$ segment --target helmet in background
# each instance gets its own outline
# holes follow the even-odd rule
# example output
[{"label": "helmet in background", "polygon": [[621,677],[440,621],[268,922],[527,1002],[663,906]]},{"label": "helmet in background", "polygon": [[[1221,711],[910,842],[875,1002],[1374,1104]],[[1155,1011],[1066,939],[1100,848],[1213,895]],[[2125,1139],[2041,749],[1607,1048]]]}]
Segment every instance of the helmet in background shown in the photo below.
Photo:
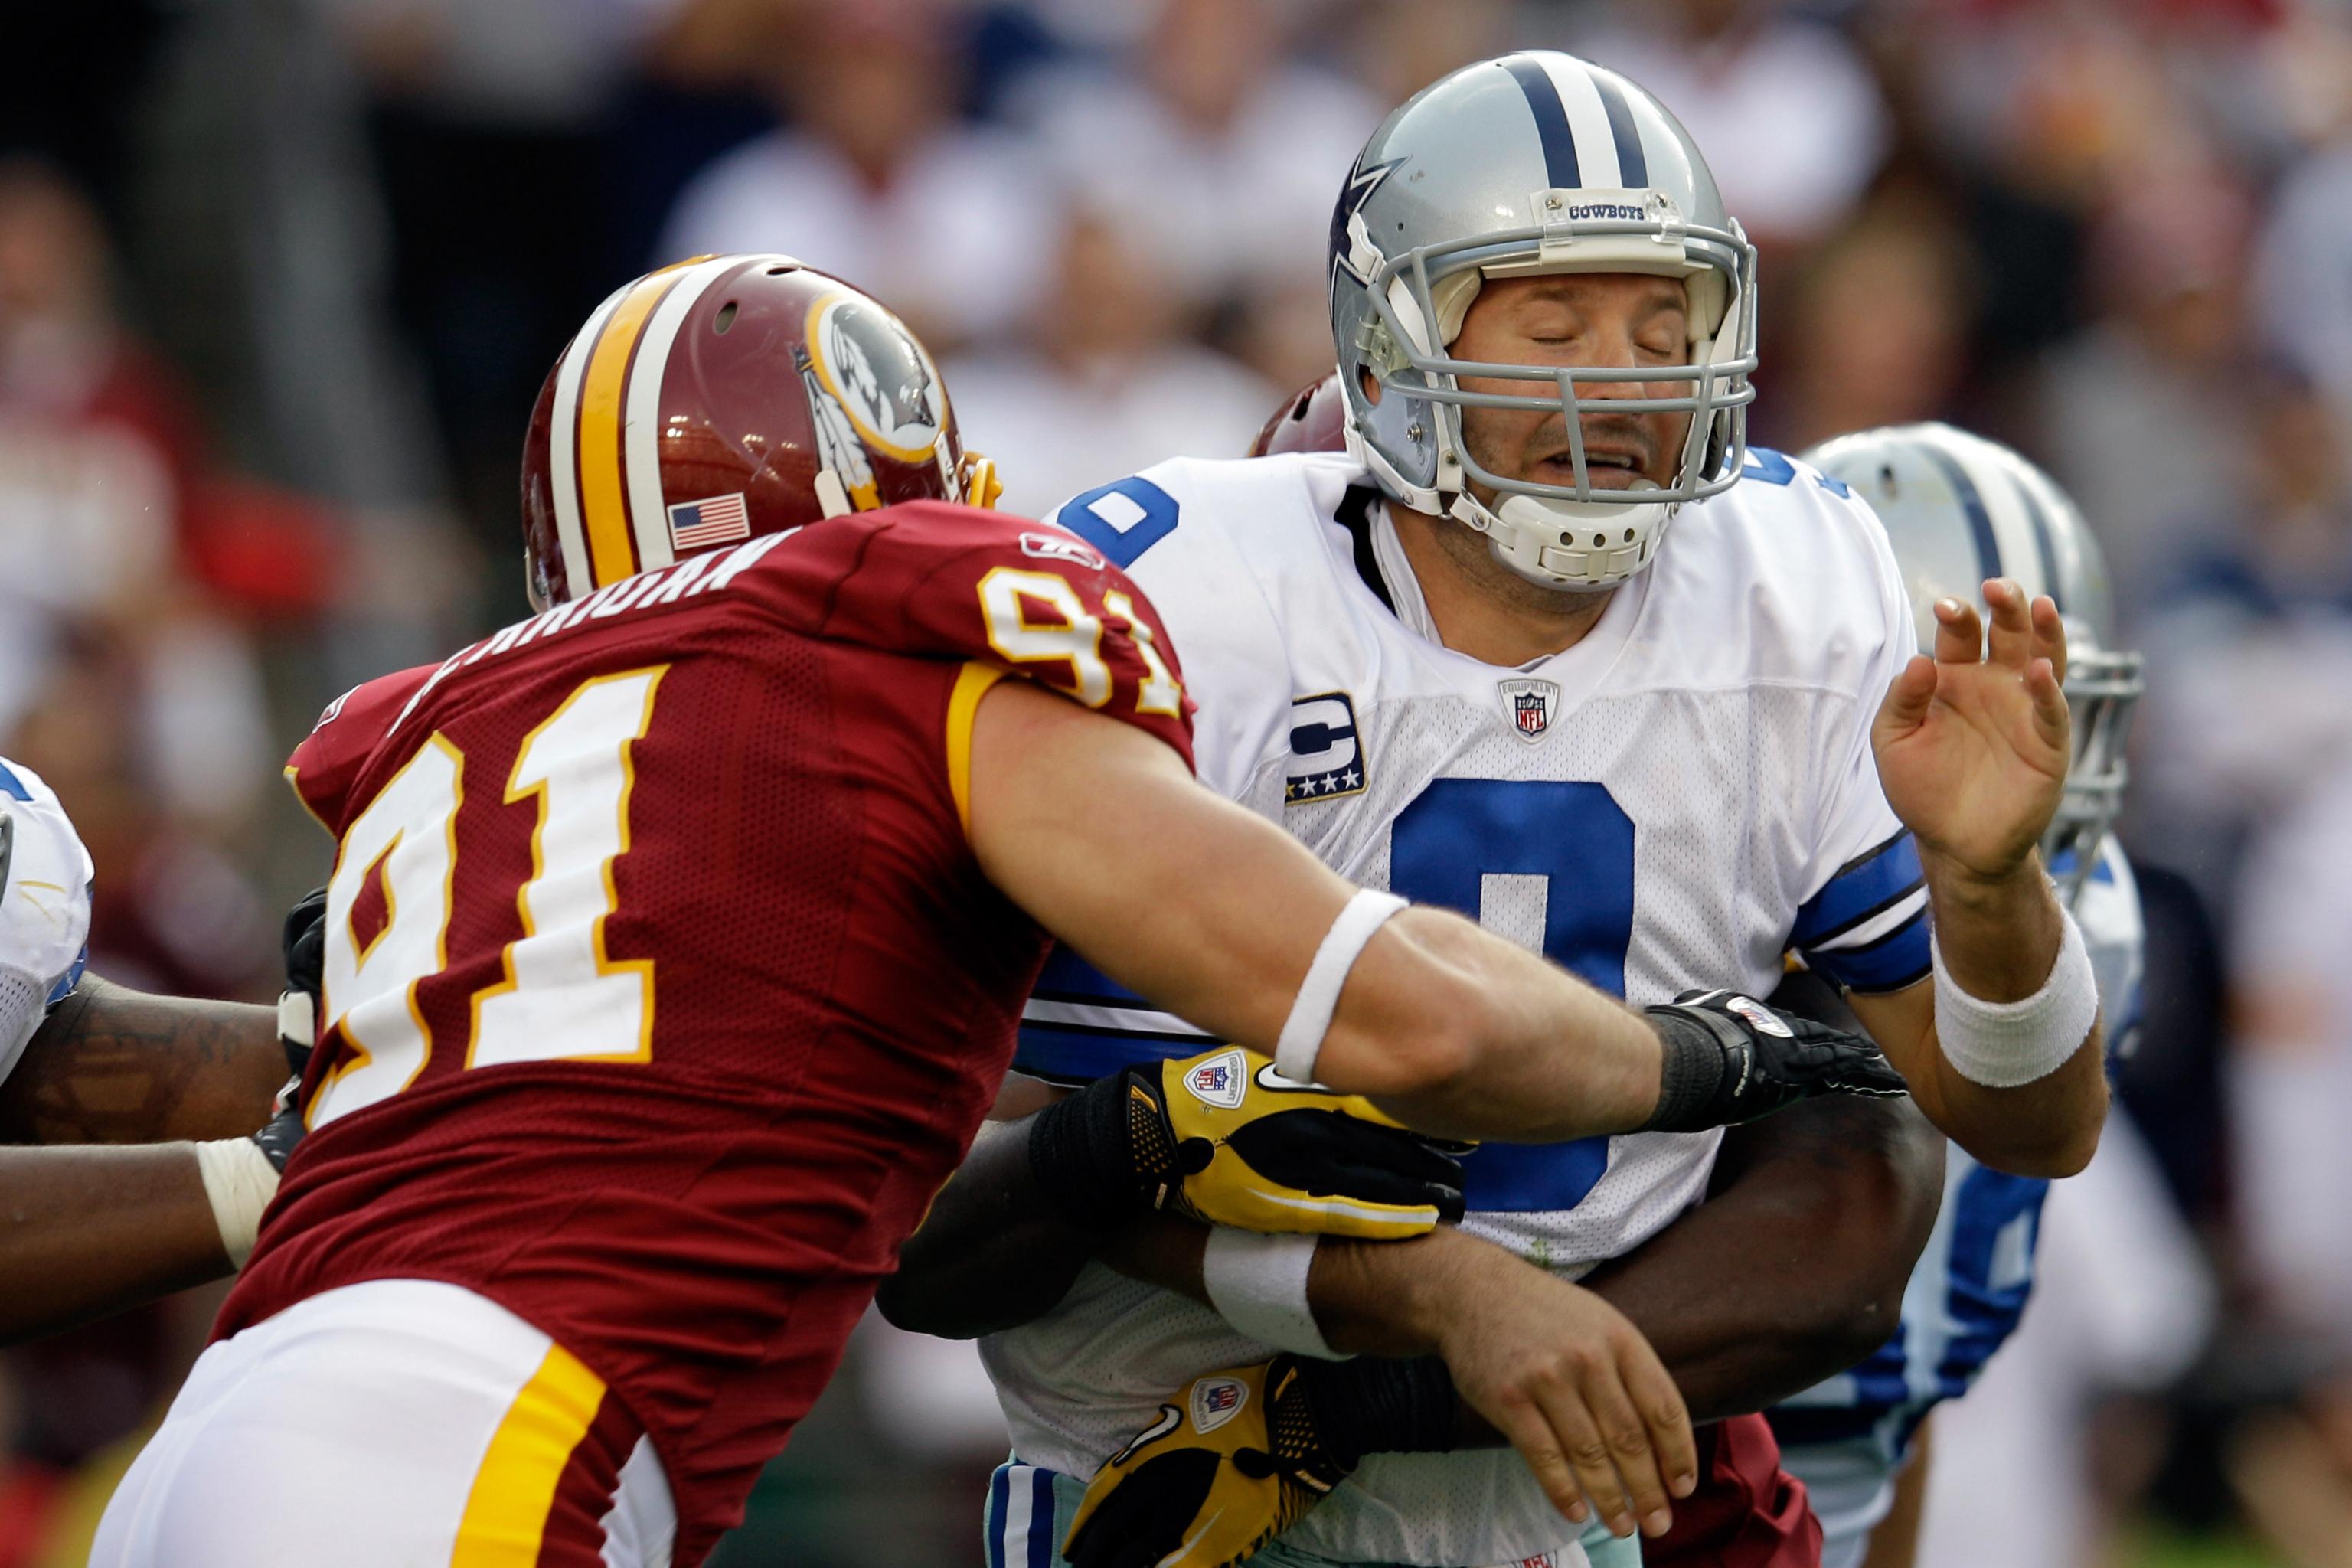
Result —
[{"label": "helmet in background", "polygon": [[[1739,479],[1756,351],[1755,250],[1727,210],[1696,143],[1653,95],[1615,73],[1558,51],[1527,51],[1463,68],[1417,93],[1387,119],[1363,149],[1335,208],[1330,232],[1331,312],[1349,447],[1391,497],[1423,511],[1449,515],[1486,534],[1496,560],[1535,582],[1558,588],[1603,589],[1630,578],[1653,560],[1662,531],[1683,503],[1727,489]],[[1683,279],[1689,294],[1689,357],[1684,364],[1638,368],[1559,368],[1461,361],[1448,353],[1485,279],[1577,272],[1655,274]],[[1579,391],[1601,384],[1639,385],[1646,395],[1611,402],[1610,413],[1689,412],[1692,425],[1670,486],[1629,491],[1593,487],[1585,467]],[[1557,411],[1564,416],[1575,482],[1567,485],[1507,479],[1477,465],[1462,442],[1461,410],[1467,405]],[[1525,383],[1514,393],[1465,392],[1463,376]],[[1499,493],[1491,510],[1466,489],[1473,479]],[[1364,391],[1368,374],[1381,389],[1377,404]]]},{"label": "helmet in background", "polygon": [[555,605],[682,558],[856,510],[923,499],[992,504],[999,487],[988,460],[966,454],[936,363],[908,327],[869,295],[786,256],[698,257],[635,279],[607,298],[562,353],[542,387],[526,436],[521,493],[528,582],[535,605]]},{"label": "helmet in background", "polygon": [[1281,453],[1333,452],[1347,450],[1346,408],[1336,371],[1299,389],[1265,422],[1246,454],[1254,458]]},{"label": "helmet in background", "polygon": [[2014,578],[2030,595],[2049,595],[2064,622],[2069,647],[2064,688],[2073,713],[2074,753],[2061,804],[2042,849],[2070,906],[2094,871],[2127,780],[2125,749],[2130,715],[2142,689],[2141,656],[2117,649],[2112,595],[2103,553],[2077,507],[2043,471],[2010,448],[1947,426],[1933,423],[1879,428],[1832,439],[1804,454],[1804,459],[1854,489],[1883,521],[1914,608],[1922,652],[1932,654],[1937,625],[1931,606],[1943,595],[1979,604],[1981,582],[1995,575]]}]

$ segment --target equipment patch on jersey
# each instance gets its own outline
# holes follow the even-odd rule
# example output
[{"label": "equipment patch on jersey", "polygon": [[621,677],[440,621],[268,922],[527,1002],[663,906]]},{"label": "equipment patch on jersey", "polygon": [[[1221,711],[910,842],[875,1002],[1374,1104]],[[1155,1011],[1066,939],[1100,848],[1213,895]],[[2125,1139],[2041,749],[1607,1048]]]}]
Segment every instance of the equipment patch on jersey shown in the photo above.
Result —
[{"label": "equipment patch on jersey", "polygon": [[1239,1380],[1226,1377],[1211,1377],[1200,1380],[1192,1387],[1191,1400],[1191,1415],[1195,1431],[1204,1435],[1229,1422],[1245,1405],[1248,1387]]},{"label": "equipment patch on jersey", "polygon": [[1291,753],[1286,778],[1286,805],[1363,793],[1366,782],[1352,700],[1347,692],[1331,692],[1294,698],[1289,741]]},{"label": "equipment patch on jersey", "polygon": [[1019,538],[1019,545],[1024,554],[1035,559],[1062,561],[1093,571],[1104,571],[1105,562],[1097,552],[1082,542],[1066,533],[1033,531],[1022,532]]},{"label": "equipment patch on jersey", "polygon": [[1505,712],[1521,739],[1531,742],[1539,740],[1547,731],[1559,698],[1559,687],[1552,681],[1529,678],[1503,680],[1497,686]]},{"label": "equipment patch on jersey", "polygon": [[1185,1075],[1184,1085],[1195,1099],[1211,1107],[1225,1110],[1236,1110],[1243,1102],[1247,1086],[1246,1063],[1244,1052],[1235,1047],[1195,1067]]}]

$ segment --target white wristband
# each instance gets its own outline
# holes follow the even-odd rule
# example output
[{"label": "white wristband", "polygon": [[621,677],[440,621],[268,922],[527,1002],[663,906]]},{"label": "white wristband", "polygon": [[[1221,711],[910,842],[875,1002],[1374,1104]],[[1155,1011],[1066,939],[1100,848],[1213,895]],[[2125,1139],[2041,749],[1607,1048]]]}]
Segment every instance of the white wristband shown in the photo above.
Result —
[{"label": "white wristband", "polygon": [[1961,1077],[1990,1089],[2014,1088],[2042,1079],[2066,1062],[2084,1043],[2097,1018],[2099,1002],[2095,977],[2083,936],[2072,914],[2062,910],[2063,942],[2047,980],[2032,995],[2012,1003],[1989,1003],[1968,994],[1950,976],[1931,932],[1935,1023],[1943,1053]]},{"label": "white wristband", "polygon": [[278,1190],[280,1174],[251,1138],[234,1138],[194,1144],[200,1173],[226,1251],[234,1267],[241,1268],[254,1248],[262,1215]]},{"label": "white wristband", "polygon": [[1202,1258],[1203,1283],[1214,1310],[1234,1329],[1254,1339],[1286,1351],[1327,1360],[1348,1359],[1328,1347],[1315,1320],[1307,1297],[1308,1277],[1318,1237],[1310,1234],[1265,1235],[1219,1226],[1211,1229]]},{"label": "white wristband", "polygon": [[1402,898],[1368,889],[1359,890],[1338,915],[1320,943],[1279,1036],[1275,1055],[1277,1070],[1286,1078],[1301,1084],[1314,1083],[1317,1060],[1349,973],[1364,947],[1385,921],[1408,905]]}]

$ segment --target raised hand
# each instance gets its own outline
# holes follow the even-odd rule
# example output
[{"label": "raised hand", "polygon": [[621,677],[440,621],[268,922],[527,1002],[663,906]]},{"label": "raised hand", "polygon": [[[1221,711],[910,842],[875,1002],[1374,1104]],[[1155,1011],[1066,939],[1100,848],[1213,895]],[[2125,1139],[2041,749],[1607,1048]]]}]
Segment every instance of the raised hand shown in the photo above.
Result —
[{"label": "raised hand", "polygon": [[1937,601],[1935,656],[1916,656],[1891,684],[1873,725],[1872,739],[1881,780],[1890,805],[1917,840],[1923,859],[1943,861],[1969,875],[1988,880],[2008,877],[2024,864],[2055,815],[2071,758],[2071,720],[2062,688],[2066,664],[2065,635],[2054,603],[2045,595],[2030,601],[2015,581],[2001,577],[1982,584],[1990,616],[1989,636],[1975,607],[1951,597]]}]

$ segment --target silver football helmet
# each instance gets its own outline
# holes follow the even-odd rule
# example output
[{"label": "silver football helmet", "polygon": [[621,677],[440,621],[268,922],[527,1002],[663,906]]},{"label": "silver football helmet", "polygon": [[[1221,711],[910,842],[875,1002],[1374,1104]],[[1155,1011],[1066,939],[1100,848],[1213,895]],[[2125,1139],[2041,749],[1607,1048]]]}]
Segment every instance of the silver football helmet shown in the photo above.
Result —
[{"label": "silver football helmet", "polygon": [[2042,849],[2069,906],[2093,874],[2127,782],[2125,751],[2131,712],[2143,689],[2141,655],[2116,648],[2111,589],[2103,554],[2077,507],[2042,470],[2009,448],[1940,423],[1876,428],[1829,440],[1803,455],[1805,459],[1859,492],[1883,520],[1913,604],[1922,652],[1933,653],[1935,600],[1948,595],[1979,605],[1983,579],[2009,575],[2031,595],[2050,595],[2066,626],[2069,658],[2063,686],[2073,712],[2074,752],[2062,802]]},{"label": "silver football helmet", "polygon": [[[1756,352],[1755,249],[1729,215],[1696,143],[1653,95],[1617,74],[1560,52],[1526,51],[1463,68],[1423,89],[1389,116],[1360,153],[1331,220],[1331,312],[1350,448],[1392,498],[1422,510],[1450,515],[1487,535],[1496,559],[1534,582],[1564,590],[1609,588],[1645,568],[1680,504],[1728,489],[1740,475]],[[1566,368],[1463,361],[1447,353],[1485,278],[1574,272],[1635,272],[1683,279],[1689,294],[1689,363],[1645,368]],[[1611,413],[1689,411],[1693,422],[1671,486],[1627,491],[1593,487],[1586,468],[1579,387],[1638,383],[1648,396],[1610,400]],[[1470,405],[1560,412],[1565,419],[1574,484],[1507,479],[1476,463],[1463,445],[1460,410]],[[1528,383],[1524,394],[1464,391],[1464,376]],[[1474,479],[1499,494],[1492,510],[1467,490]],[[1366,372],[1381,389],[1377,404],[1365,395]]]}]

